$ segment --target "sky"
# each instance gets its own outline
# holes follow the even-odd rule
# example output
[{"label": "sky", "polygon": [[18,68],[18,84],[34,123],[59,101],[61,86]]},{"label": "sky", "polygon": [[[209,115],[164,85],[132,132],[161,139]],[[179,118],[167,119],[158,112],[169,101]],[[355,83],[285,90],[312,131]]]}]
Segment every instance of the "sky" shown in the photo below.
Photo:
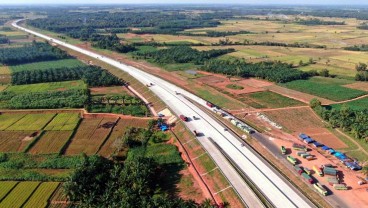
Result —
[{"label": "sky", "polygon": [[222,4],[281,4],[300,4],[304,5],[308,4],[335,5],[359,5],[368,4],[368,0],[0,0],[0,6],[4,4],[153,4],[157,3],[162,4]]}]

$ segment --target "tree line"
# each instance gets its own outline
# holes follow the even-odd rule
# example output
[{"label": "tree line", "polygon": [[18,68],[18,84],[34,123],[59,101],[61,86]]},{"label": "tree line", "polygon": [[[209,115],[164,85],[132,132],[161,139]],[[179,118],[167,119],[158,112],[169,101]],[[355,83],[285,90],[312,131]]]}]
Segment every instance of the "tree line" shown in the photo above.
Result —
[{"label": "tree line", "polygon": [[297,19],[295,22],[295,23],[303,25],[344,25],[347,24],[343,21],[340,22],[336,21],[327,21],[316,18],[313,18],[309,19]]},{"label": "tree line", "polygon": [[28,44],[22,47],[0,48],[0,63],[5,64],[11,65],[32,62],[49,60],[62,59],[68,57],[67,53],[58,48],[52,46],[47,43],[41,42],[35,42],[35,41],[30,44]]},{"label": "tree line", "polygon": [[294,68],[293,68],[291,64],[284,63],[277,61],[271,61],[255,63],[248,63],[240,59],[228,60],[211,59],[211,60],[206,61],[202,68],[205,71],[224,74],[231,76],[239,76],[245,78],[251,77],[255,77],[260,78],[279,83],[283,83],[295,80],[304,79],[308,78],[310,75],[307,73]]},{"label": "tree line", "polygon": [[0,33],[0,44],[9,44],[10,42],[9,38],[5,35],[1,35]]},{"label": "tree line", "polygon": [[125,82],[110,73],[106,70],[96,66],[76,66],[78,67],[69,68],[65,67],[61,68],[52,68],[44,70],[40,70],[22,71],[13,73],[11,83],[14,85],[18,85],[38,83],[53,82],[74,80],[78,80],[82,79],[87,85],[91,87],[108,86],[113,86],[124,85]]},{"label": "tree line", "polygon": [[368,44],[364,44],[360,45],[356,45],[352,46],[344,47],[345,50],[356,51],[368,51]]},{"label": "tree line", "polygon": [[357,73],[355,77],[355,80],[360,81],[368,81],[368,69],[367,64],[363,63],[358,63],[360,64],[357,64],[355,68],[356,68]]},{"label": "tree line", "polygon": [[133,57],[138,58],[149,59],[156,63],[162,64],[167,63],[186,63],[203,64],[207,60],[229,53],[236,51],[230,48],[231,49],[220,49],[216,50],[214,49],[206,51],[199,51],[188,46],[176,46],[172,47],[155,51],[138,51],[134,53]]},{"label": "tree line", "polygon": [[316,99],[311,101],[311,106],[315,111],[319,115],[325,120],[328,121],[333,128],[341,128],[345,131],[350,133],[357,139],[363,139],[368,140],[368,109],[362,110],[354,110],[346,105],[342,105],[342,107],[338,110],[334,108],[331,110],[325,107],[321,106],[321,102]]}]

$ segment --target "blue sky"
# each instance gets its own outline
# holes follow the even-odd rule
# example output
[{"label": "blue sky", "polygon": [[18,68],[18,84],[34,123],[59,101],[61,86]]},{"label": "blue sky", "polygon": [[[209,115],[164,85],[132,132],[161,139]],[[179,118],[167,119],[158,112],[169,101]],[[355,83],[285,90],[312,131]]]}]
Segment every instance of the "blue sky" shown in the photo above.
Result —
[{"label": "blue sky", "polygon": [[166,3],[179,3],[183,4],[187,3],[192,4],[197,4],[201,3],[206,4],[318,4],[329,5],[327,4],[357,5],[368,4],[368,0],[0,0],[0,6],[3,4],[108,4],[106,3],[113,4],[140,4],[161,3],[159,4]]}]

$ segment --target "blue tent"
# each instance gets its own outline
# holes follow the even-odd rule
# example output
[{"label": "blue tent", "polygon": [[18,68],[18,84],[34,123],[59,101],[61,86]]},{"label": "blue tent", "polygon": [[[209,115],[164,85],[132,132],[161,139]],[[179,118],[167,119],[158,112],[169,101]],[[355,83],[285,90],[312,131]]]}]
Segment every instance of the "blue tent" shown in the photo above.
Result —
[{"label": "blue tent", "polygon": [[307,138],[309,138],[309,136],[305,135],[307,134],[302,133],[298,135],[300,136],[299,137],[303,140]]},{"label": "blue tent", "polygon": [[315,145],[313,146],[318,147],[322,146],[324,145],[318,142],[315,142],[311,145]]},{"label": "blue tent", "polygon": [[328,150],[330,153],[330,154],[334,154],[335,152],[335,150],[331,148]]},{"label": "blue tent", "polygon": [[304,142],[310,144],[308,143],[312,143],[316,141],[310,138],[306,138],[308,139],[304,139]]},{"label": "blue tent", "polygon": [[324,150],[328,150],[331,149],[327,146],[325,145],[321,147],[323,148],[322,149]]}]

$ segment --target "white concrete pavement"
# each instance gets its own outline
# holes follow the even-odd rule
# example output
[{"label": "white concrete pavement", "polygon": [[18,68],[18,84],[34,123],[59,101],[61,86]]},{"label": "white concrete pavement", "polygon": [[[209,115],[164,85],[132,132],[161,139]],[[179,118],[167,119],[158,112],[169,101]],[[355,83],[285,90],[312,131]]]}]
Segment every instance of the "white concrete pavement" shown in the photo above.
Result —
[{"label": "white concrete pavement", "polygon": [[[252,191],[248,187],[239,175],[213,143],[206,138],[211,137],[231,158],[237,165],[253,182],[264,194],[275,207],[300,207],[305,208],[314,206],[309,201],[293,188],[258,158],[259,157],[245,147],[242,147],[240,141],[230,133],[224,130],[220,123],[219,123],[181,95],[182,94],[206,107],[206,101],[166,81],[138,69],[92,52],[27,29],[16,25],[21,20],[16,20],[12,25],[17,28],[63,46],[87,55],[91,57],[99,59],[118,68],[127,72],[138,80],[144,84],[154,83],[151,90],[170,107],[172,111],[178,115],[182,114],[191,117],[194,115],[199,118],[185,123],[188,128],[192,130],[196,130],[206,135],[198,138],[198,140],[218,165],[220,169],[248,207],[261,207],[263,206]],[[175,93],[180,91],[180,94]]]}]

